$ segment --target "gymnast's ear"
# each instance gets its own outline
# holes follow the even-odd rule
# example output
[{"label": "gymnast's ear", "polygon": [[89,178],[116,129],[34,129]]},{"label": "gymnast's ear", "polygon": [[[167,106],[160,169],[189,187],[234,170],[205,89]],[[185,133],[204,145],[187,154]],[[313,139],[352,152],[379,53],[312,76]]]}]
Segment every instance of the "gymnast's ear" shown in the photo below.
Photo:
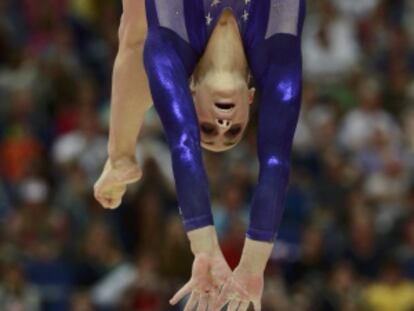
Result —
[{"label": "gymnast's ear", "polygon": [[249,91],[249,104],[251,105],[253,103],[255,95],[256,89],[254,88],[250,88]]}]

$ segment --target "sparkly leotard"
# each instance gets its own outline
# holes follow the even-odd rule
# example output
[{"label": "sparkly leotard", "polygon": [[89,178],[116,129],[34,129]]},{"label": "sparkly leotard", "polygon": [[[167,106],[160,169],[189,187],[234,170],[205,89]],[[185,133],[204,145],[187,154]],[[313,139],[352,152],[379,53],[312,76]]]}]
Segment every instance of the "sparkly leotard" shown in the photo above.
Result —
[{"label": "sparkly leotard", "polygon": [[301,46],[300,41],[305,12],[305,0],[146,0],[148,31],[144,53],[144,61],[155,106],[164,128],[171,153],[174,174],[180,210],[187,231],[213,224],[206,173],[203,166],[198,122],[188,82],[206,47],[210,35],[225,8],[230,8],[237,20],[249,66],[260,94],[260,105],[258,139],[258,155],[260,163],[260,173],[251,208],[250,223],[247,234],[249,238],[262,241],[271,241],[275,238],[282,216],[289,174],[291,147],[300,108],[302,81]]}]

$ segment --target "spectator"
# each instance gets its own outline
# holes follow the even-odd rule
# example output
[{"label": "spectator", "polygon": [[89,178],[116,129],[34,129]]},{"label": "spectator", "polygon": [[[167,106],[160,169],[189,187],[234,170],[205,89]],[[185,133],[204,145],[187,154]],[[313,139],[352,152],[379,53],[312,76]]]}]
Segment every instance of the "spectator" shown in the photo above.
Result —
[{"label": "spectator", "polygon": [[373,284],[367,288],[364,294],[364,298],[367,306],[373,310],[383,311],[384,310],[407,311],[411,310],[414,305],[414,284],[404,279],[402,272],[398,263],[392,261],[384,263],[384,264],[381,270],[381,280]]},{"label": "spectator", "polygon": [[17,262],[11,263],[3,263],[1,269],[1,276],[0,297],[0,309],[6,311],[22,310],[41,311],[41,303],[40,296],[36,288],[29,284],[25,278],[22,267]]},{"label": "spectator", "polygon": [[359,310],[361,306],[361,288],[358,282],[357,277],[353,268],[352,265],[345,261],[343,262],[338,262],[331,272],[329,286],[326,290],[323,300],[324,300],[322,310]]},{"label": "spectator", "polygon": [[414,280],[414,216],[411,216],[406,222],[403,230],[404,242],[401,246],[398,252],[400,257],[403,264],[403,268],[406,276],[413,280]]},{"label": "spectator", "polygon": [[319,1],[320,7],[320,16],[310,16],[304,36],[304,42],[303,46],[305,75],[312,79],[322,79],[326,81],[340,78],[345,76],[358,64],[360,56],[356,33],[355,25],[351,22],[338,14],[335,8],[329,0]]},{"label": "spectator", "polygon": [[348,112],[344,118],[338,136],[339,142],[343,147],[352,152],[356,152],[360,151],[362,147],[367,145],[372,139],[376,132],[380,131],[390,139],[392,143],[398,146],[400,142],[400,129],[394,117],[382,108],[380,89],[379,83],[374,80],[368,80],[361,83],[358,90],[360,106]]}]

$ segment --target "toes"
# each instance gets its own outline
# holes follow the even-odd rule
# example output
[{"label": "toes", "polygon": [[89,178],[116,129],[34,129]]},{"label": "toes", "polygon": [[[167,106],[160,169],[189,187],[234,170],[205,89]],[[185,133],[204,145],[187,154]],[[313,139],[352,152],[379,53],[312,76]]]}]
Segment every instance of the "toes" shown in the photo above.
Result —
[{"label": "toes", "polygon": [[122,198],[124,195],[126,191],[126,187],[124,186],[120,186],[122,187],[117,187],[110,190],[107,190],[103,192],[99,192],[99,191],[95,193],[95,197],[97,200],[104,208],[109,209],[115,209],[119,207],[122,202]]},{"label": "toes", "polygon": [[100,195],[96,196],[97,201],[101,204],[103,208],[108,209],[114,209],[118,208],[121,204],[122,202],[122,198],[116,198],[108,196],[103,196]]},{"label": "toes", "polygon": [[119,207],[121,205],[122,201],[121,199],[116,200],[112,199],[109,203],[108,201],[107,208],[110,209],[115,209]]}]

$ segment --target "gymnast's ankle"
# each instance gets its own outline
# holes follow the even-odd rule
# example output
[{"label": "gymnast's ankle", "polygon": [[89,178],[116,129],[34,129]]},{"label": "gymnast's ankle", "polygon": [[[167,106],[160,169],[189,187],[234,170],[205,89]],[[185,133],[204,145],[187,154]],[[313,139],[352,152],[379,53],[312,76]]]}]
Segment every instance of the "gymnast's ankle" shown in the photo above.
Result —
[{"label": "gymnast's ankle", "polygon": [[131,156],[129,155],[127,156],[123,156],[111,157],[110,155],[109,161],[112,169],[119,169],[128,168],[132,166],[137,166],[137,162],[135,156]]}]

